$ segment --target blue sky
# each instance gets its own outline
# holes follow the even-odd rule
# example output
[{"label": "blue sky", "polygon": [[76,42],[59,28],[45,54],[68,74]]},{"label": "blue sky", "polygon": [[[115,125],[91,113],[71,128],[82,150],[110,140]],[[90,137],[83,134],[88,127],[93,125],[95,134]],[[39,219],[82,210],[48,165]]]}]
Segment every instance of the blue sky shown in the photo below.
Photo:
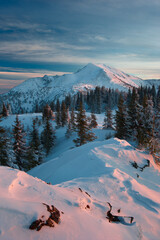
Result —
[{"label": "blue sky", "polygon": [[90,62],[95,63],[103,63],[120,69],[128,73],[144,78],[160,78],[160,0],[74,0],[0,0],[0,84],[1,88],[10,87],[24,80],[29,77],[41,76],[45,74],[51,74],[72,72],[85,65]]}]

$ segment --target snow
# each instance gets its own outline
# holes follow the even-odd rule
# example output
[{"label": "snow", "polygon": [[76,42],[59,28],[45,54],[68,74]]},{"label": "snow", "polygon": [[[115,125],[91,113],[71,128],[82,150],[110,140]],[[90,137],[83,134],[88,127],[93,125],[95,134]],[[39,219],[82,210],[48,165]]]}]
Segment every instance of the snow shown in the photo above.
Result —
[{"label": "snow", "polygon": [[[0,166],[0,240],[17,240],[21,239],[26,240],[86,240],[90,239],[99,240],[110,239],[117,240],[159,240],[160,232],[160,167],[156,165],[152,156],[143,150],[139,150],[126,141],[115,138],[104,140],[107,133],[114,131],[102,130],[104,114],[97,114],[98,128],[94,130],[97,140],[76,148],[72,140],[76,137],[76,133],[69,139],[65,138],[66,127],[60,128],[56,130],[56,144],[52,151],[43,164],[36,167],[27,173],[14,169]],[[61,222],[53,228],[45,226],[38,232],[34,230],[29,230],[30,223],[44,215],[45,220],[49,216],[45,206],[42,203],[53,205],[59,209],[61,213]],[[127,219],[122,223],[110,223],[106,217],[106,213],[109,209],[108,201],[113,207],[112,213],[121,216],[133,216],[134,220],[131,225]],[[27,130],[32,124],[32,118],[38,117],[41,121],[42,114],[25,114],[18,116]],[[10,116],[2,119],[1,125],[7,127],[11,126],[15,120],[15,115]],[[146,167],[142,172],[139,168],[134,168],[131,163],[136,162],[140,168],[145,165],[147,160],[150,160],[150,167]],[[121,208],[120,214],[116,211]],[[42,131],[42,125],[38,130]],[[54,120],[52,123],[55,128]],[[87,112],[87,116],[91,115]],[[90,208],[86,208],[88,204]]]},{"label": "snow", "polygon": [[[146,85],[145,81],[141,79],[127,74],[117,69],[107,66],[103,64],[94,64],[90,63],[84,67],[76,72],[72,74],[66,74],[62,76],[46,76],[39,78],[35,78],[29,79],[17,86],[12,89],[7,93],[2,95],[2,99],[1,100],[12,105],[12,109],[14,113],[21,107],[24,111],[30,112],[34,111],[37,103],[41,105],[42,102],[49,102],[54,101],[57,99],[62,100],[69,94],[73,95],[78,92],[82,92],[93,89],[97,86],[115,89],[126,91],[130,88],[134,87],[138,87],[142,85]],[[149,86],[152,86],[152,81],[148,81]]]},{"label": "snow", "polygon": [[[65,152],[59,157],[53,159],[31,170],[28,174],[24,172],[6,167],[0,167],[0,235],[0,239],[5,240],[41,240],[39,239],[56,240],[86,240],[90,239],[99,240],[107,239],[132,240],[139,239],[158,240],[160,233],[159,225],[160,221],[160,188],[159,184],[160,172],[152,156],[141,150],[137,150],[124,140],[120,140],[116,138],[112,138],[108,140],[92,142],[77,148],[71,149]],[[56,206],[59,210],[64,212],[61,216],[61,222],[53,228],[43,227],[39,232],[27,229],[31,223],[43,215],[48,219],[48,213],[43,203]],[[123,224],[119,223],[110,223],[106,218],[106,213],[109,209],[107,202],[110,202],[113,207],[113,213],[117,215],[126,216],[133,216],[134,220],[132,224],[127,221]],[[138,165],[143,165],[146,159],[150,160],[150,167],[146,168],[142,172],[138,169],[133,168],[130,162],[135,160]],[[118,209],[121,209],[120,213],[116,213]],[[47,182],[53,183],[51,185],[45,183]],[[139,178],[136,177],[139,173]],[[89,205],[90,208],[85,207]]]}]

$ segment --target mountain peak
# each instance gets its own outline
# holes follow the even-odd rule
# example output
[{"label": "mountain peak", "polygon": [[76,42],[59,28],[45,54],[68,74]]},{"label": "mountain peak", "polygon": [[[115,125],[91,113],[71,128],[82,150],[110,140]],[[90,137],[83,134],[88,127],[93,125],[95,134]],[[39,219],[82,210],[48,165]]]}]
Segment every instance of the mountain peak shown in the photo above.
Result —
[{"label": "mountain peak", "polygon": [[[134,76],[129,75],[119,70],[101,63],[102,64],[88,63],[87,65],[80,69],[76,72],[72,74],[66,74],[62,76],[49,76],[45,75],[40,78],[35,78],[29,79],[24,82],[13,89],[6,94],[2,94],[2,101],[12,104],[13,112],[19,111],[20,106],[27,112],[33,111],[36,104],[48,102],[56,101],[56,99],[62,100],[69,94],[73,95],[77,93],[77,92],[88,91],[96,88],[96,86],[102,87],[103,86],[107,88],[116,89],[120,91],[128,91],[128,88],[137,88],[146,84],[143,80]],[[14,104],[12,103],[14,98]]]}]

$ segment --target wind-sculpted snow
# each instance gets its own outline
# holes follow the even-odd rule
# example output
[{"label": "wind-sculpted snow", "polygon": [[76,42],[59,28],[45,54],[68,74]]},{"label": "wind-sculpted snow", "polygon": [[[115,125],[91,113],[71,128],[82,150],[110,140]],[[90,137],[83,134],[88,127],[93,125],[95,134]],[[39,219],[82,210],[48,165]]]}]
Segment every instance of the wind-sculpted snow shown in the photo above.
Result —
[{"label": "wind-sculpted snow", "polygon": [[[99,240],[113,239],[124,240],[138,240],[142,239],[146,240],[158,240],[160,235],[160,230],[159,226],[160,220],[160,184],[159,186],[160,172],[158,167],[154,162],[152,156],[143,151],[138,150],[132,147],[128,142],[115,138],[104,141],[94,142],[64,152],[61,156],[47,162],[33,169],[29,172],[33,177],[23,172],[5,167],[0,167],[0,239],[5,240],[38,240],[42,239],[53,240],[86,240],[90,239]],[[53,228],[45,227],[39,232],[29,230],[30,224],[43,215],[48,218],[43,202],[47,204],[56,206],[61,211],[61,222]],[[123,221],[116,223],[111,223],[105,218],[109,207],[108,202],[113,206],[112,213],[119,216]],[[150,161],[150,166],[141,171],[133,167],[131,163],[134,161],[140,166],[144,164],[146,159]],[[133,216],[134,220],[131,224],[126,218],[121,218],[124,216]]]},{"label": "wind-sculpted snow", "polygon": [[[10,90],[8,93],[1,95],[1,101],[7,102],[12,105],[12,111],[15,113],[22,108],[24,112],[34,111],[37,103],[39,105],[53,101],[57,99],[61,100],[65,98],[69,94],[73,95],[78,92],[85,92],[89,90],[93,89],[97,86],[121,90],[126,92],[128,88],[144,86],[147,84],[142,79],[126,74],[123,72],[114,68],[109,67],[105,65],[98,65],[90,63],[83,68],[76,72],[72,74],[66,74],[62,76],[45,76],[41,78],[34,78],[26,80],[26,81]],[[147,83],[152,86],[151,80]]]}]

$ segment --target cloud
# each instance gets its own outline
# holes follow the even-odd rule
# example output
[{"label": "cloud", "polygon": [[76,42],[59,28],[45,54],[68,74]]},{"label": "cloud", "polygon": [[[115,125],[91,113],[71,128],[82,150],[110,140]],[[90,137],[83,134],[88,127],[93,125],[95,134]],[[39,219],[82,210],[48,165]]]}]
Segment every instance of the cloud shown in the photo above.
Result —
[{"label": "cloud", "polygon": [[[159,12],[160,0],[137,0],[133,1],[129,0],[83,0],[79,1],[71,0],[53,0],[55,1],[47,0],[27,0],[1,1],[0,16],[0,62],[1,66],[11,67],[19,64],[19,66],[28,63],[32,64],[33,68],[40,63],[45,66],[50,63],[58,64],[62,72],[66,70],[67,66],[84,65],[89,62],[100,62],[122,68],[137,69],[141,64],[143,70],[149,62],[154,70],[153,63],[159,63],[160,49],[160,16]],[[63,68],[65,63],[67,63],[65,70]]]}]

